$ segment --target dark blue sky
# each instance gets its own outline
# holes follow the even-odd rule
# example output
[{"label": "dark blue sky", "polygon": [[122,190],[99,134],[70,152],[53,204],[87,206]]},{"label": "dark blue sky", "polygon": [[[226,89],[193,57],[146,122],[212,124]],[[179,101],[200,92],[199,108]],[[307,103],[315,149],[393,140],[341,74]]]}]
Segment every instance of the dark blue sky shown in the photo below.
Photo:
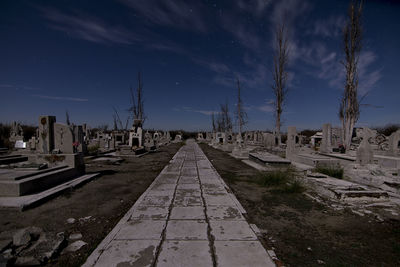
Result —
[{"label": "dark blue sky", "polygon": [[[108,1],[0,1],[0,122],[10,122],[15,120],[36,125],[40,114],[56,114],[58,121],[65,122],[65,110],[69,110],[71,121],[78,123],[88,122],[92,127],[106,123],[112,125],[113,105],[124,119],[128,116],[126,110],[130,105],[129,87],[136,84],[137,70],[143,72],[146,116],[145,128],[200,130],[210,129],[210,112],[219,110],[219,104],[228,101],[233,112],[236,97],[235,76],[241,79],[243,97],[249,118],[247,129],[272,129],[274,124],[272,109],[271,73],[273,49],[272,45],[273,29],[283,17],[289,29],[290,41],[290,90],[283,116],[284,126],[293,125],[299,128],[318,128],[327,121],[339,126],[337,112],[343,87],[342,46],[341,32],[346,16],[349,0],[298,0],[176,1],[130,0]],[[358,125],[374,126],[400,122],[400,54],[400,1],[366,0],[364,12],[364,46],[360,61],[360,94],[369,93],[363,102],[373,106],[363,106]]]}]

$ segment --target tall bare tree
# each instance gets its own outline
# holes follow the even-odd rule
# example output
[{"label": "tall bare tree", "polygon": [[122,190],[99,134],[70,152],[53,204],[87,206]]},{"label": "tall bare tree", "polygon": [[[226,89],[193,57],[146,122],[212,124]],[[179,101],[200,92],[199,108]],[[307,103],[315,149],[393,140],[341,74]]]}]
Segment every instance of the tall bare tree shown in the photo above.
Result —
[{"label": "tall bare tree", "polygon": [[114,107],[113,106],[114,115],[113,113],[114,122],[114,126],[116,126],[116,129],[114,130],[118,130],[118,124],[119,126],[119,127],[122,131],[124,128],[118,112],[116,108]]},{"label": "tall bare tree", "polygon": [[143,84],[142,77],[140,72],[138,72],[138,85],[136,91],[136,95],[131,86],[130,90],[131,94],[132,107],[128,110],[132,112],[133,117],[135,126],[139,126],[141,127],[144,123],[146,116],[145,118],[144,109],[143,88]]},{"label": "tall bare tree", "polygon": [[276,118],[275,130],[280,144],[281,140],[280,136],[281,122],[281,117],[284,103],[285,103],[288,91],[287,84],[288,78],[288,74],[287,70],[289,61],[288,38],[288,34],[284,24],[278,25],[275,32],[275,39],[274,48],[275,50],[273,60],[273,81],[272,88],[275,98],[274,105],[275,103],[275,120]]},{"label": "tall bare tree", "polygon": [[71,125],[70,118],[68,110],[66,110],[66,123],[67,125]]},{"label": "tall bare tree", "polygon": [[352,0],[349,6],[347,22],[343,30],[343,36],[345,60],[344,60],[343,64],[345,68],[346,76],[345,86],[339,109],[339,117],[342,123],[342,127],[344,141],[344,145],[347,151],[350,146],[354,126],[358,119],[360,114],[360,100],[358,97],[358,86],[359,82],[358,77],[358,65],[360,54],[362,47],[362,21],[361,23],[362,15],[362,0]]},{"label": "tall bare tree", "polygon": [[247,114],[244,109],[243,107],[243,103],[241,97],[241,91],[240,82],[238,78],[237,79],[238,96],[237,103],[237,109],[235,113],[236,120],[238,124],[238,130],[239,130],[238,134],[240,139],[239,146],[240,147],[241,147],[242,129],[242,128],[247,122],[247,118],[248,120]]},{"label": "tall bare tree", "polygon": [[216,130],[216,125],[214,112],[213,111],[211,115],[212,125],[212,131],[215,132]]}]

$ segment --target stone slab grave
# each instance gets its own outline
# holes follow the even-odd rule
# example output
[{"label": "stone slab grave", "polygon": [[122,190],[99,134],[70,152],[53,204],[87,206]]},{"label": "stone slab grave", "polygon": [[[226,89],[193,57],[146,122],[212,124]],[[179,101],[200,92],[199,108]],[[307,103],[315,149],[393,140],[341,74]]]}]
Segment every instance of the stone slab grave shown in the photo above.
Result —
[{"label": "stone slab grave", "polygon": [[282,158],[276,155],[266,152],[262,151],[264,152],[259,151],[261,152],[255,152],[249,153],[249,159],[258,163],[260,163],[264,165],[268,164],[275,165],[287,165],[291,164],[291,161],[287,159]]},{"label": "stone slab grave", "polygon": [[197,144],[189,140],[186,145],[182,147],[149,187],[88,258],[84,266],[216,266],[275,266],[274,262],[263,247],[252,229],[243,216],[244,210],[233,194],[227,192],[227,187]]},{"label": "stone slab grave", "polygon": [[313,174],[309,172],[305,181],[306,182],[321,195],[333,200],[349,202],[389,202],[389,196],[387,192],[382,190],[352,182],[340,179],[333,178],[322,174],[319,175]]}]

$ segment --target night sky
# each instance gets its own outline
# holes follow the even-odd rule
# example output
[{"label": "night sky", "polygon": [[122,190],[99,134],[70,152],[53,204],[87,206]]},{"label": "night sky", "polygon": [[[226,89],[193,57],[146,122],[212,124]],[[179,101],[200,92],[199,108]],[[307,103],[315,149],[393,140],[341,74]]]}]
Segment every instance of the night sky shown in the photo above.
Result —
[{"label": "night sky", "polygon": [[[268,130],[274,127],[272,83],[273,30],[283,17],[290,35],[289,95],[283,113],[283,130],[292,125],[298,128],[320,128],[324,122],[339,125],[337,113],[344,84],[342,41],[342,30],[347,14],[349,0],[280,0],[192,1],[174,0],[156,1],[150,0],[86,1],[27,1],[1,0],[0,5],[0,123],[16,121],[37,125],[38,116],[43,114],[56,115],[59,122],[65,122],[65,110],[69,111],[71,121],[77,124],[86,122],[93,127],[103,124],[112,125],[113,106],[118,110],[123,121],[127,117],[130,104],[129,86],[136,86],[138,70],[143,73],[146,117],[145,128],[166,129],[207,130],[211,128],[210,112],[219,111],[219,104],[228,101],[231,111],[235,108],[236,90],[235,80],[237,76],[242,82],[242,94],[249,120],[246,129]],[[364,99],[358,126],[380,126],[389,123],[400,123],[400,1],[366,0],[364,8],[363,24],[364,28],[363,50],[360,60],[360,95],[368,94]]]}]

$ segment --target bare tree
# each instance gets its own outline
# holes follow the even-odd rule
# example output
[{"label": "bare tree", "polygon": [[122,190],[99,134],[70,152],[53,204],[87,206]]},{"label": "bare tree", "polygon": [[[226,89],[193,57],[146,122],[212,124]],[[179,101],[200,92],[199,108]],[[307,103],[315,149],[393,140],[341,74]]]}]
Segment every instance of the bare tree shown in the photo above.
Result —
[{"label": "bare tree", "polygon": [[114,123],[115,125],[113,126],[117,126],[115,130],[118,130],[118,126],[119,124],[119,128],[122,130],[124,129],[123,126],[123,125],[118,112],[116,108],[114,107],[113,106],[114,115],[113,113]]},{"label": "bare tree", "polygon": [[281,117],[284,103],[285,103],[288,91],[287,85],[288,77],[288,73],[287,71],[289,59],[288,40],[288,34],[284,24],[283,23],[277,26],[275,34],[275,50],[273,60],[273,81],[272,88],[275,98],[274,105],[275,103],[275,117],[276,121],[275,130],[280,144],[281,140],[280,135],[281,121]]},{"label": "bare tree", "polygon": [[241,147],[242,129],[242,128],[247,122],[247,118],[248,120],[247,114],[243,108],[243,103],[241,97],[241,91],[240,82],[238,78],[237,79],[238,96],[237,103],[237,109],[235,114],[236,120],[238,124],[238,130],[239,130],[238,134],[240,139],[239,143],[239,147]]},{"label": "bare tree", "polygon": [[142,73],[138,72],[138,85],[136,91],[136,95],[131,86],[130,90],[131,94],[132,107],[128,110],[132,112],[132,113],[134,121],[134,125],[137,126],[143,126],[145,119],[144,109],[143,88],[143,83],[142,79],[141,74]]},{"label": "bare tree", "polygon": [[71,125],[70,120],[70,118],[68,110],[66,110],[66,123],[67,125]]},{"label": "bare tree", "polygon": [[212,125],[212,131],[215,132],[216,130],[216,126],[214,113],[213,111],[211,115]]},{"label": "bare tree", "polygon": [[116,115],[114,113],[113,116],[113,130],[116,131],[118,130],[117,119]]},{"label": "bare tree", "polygon": [[224,132],[231,131],[232,129],[232,120],[230,116],[229,111],[228,103],[227,100],[225,104],[220,104],[220,108],[221,110],[218,117],[217,121],[217,125],[218,131]]},{"label": "bare tree", "polygon": [[345,86],[339,109],[339,117],[342,123],[342,127],[344,143],[346,150],[350,147],[352,136],[354,126],[358,119],[360,114],[360,100],[358,97],[358,86],[359,82],[358,77],[358,66],[359,58],[362,46],[362,25],[361,21],[362,15],[362,0],[351,0],[348,12],[348,19],[343,31],[344,50],[345,58],[343,64],[345,68],[346,76]]}]

